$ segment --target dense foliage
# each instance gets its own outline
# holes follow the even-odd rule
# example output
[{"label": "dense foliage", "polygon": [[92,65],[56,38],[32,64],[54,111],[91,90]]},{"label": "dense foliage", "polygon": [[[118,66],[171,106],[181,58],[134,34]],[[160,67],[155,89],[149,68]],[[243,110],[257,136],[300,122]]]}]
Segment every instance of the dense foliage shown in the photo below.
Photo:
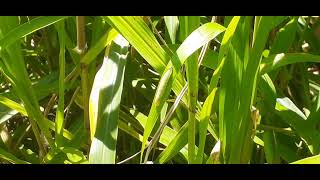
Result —
[{"label": "dense foliage", "polygon": [[319,16],[157,16],[87,16],[66,17],[62,16],[0,16],[0,163],[64,163],[68,164],[91,163],[170,163],[206,163],[210,164],[251,163],[320,163],[320,75],[320,20]]}]

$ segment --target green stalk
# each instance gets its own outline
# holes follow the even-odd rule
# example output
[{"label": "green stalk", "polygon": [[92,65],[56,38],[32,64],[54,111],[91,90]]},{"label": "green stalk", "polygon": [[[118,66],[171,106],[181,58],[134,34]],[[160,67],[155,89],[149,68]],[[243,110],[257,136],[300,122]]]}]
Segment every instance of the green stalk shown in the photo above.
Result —
[{"label": "green stalk", "polygon": [[80,52],[80,54],[83,54],[82,51],[83,53],[86,47],[86,43],[85,28],[85,17],[83,16],[78,16],[76,17],[77,25],[77,47]]},{"label": "green stalk", "polygon": [[83,100],[84,118],[85,127],[89,134],[90,131],[89,118],[89,99],[90,93],[89,86],[88,71],[88,67],[87,65],[83,65],[82,67],[81,65],[81,80],[82,88]]},{"label": "green stalk", "polygon": [[64,124],[64,92],[65,86],[64,88],[65,68],[65,37],[64,22],[62,21],[61,23],[57,24],[57,26],[59,37],[60,46],[59,63],[59,68],[60,72],[59,77],[59,94],[58,107],[56,113],[56,121],[55,125],[56,137],[56,144],[58,147],[61,146],[62,142],[63,134],[62,136]]},{"label": "green stalk", "polygon": [[[88,133],[90,132],[89,117],[89,97],[90,95],[88,73],[88,65],[84,63],[81,62],[81,67],[80,65],[81,73],[81,81],[83,97],[84,120],[86,131],[87,129]],[[85,17],[83,16],[78,16],[76,17],[77,25],[77,48],[79,55],[80,53],[80,58],[81,60],[84,55],[86,47],[86,44],[85,39],[86,41],[85,32]]]}]

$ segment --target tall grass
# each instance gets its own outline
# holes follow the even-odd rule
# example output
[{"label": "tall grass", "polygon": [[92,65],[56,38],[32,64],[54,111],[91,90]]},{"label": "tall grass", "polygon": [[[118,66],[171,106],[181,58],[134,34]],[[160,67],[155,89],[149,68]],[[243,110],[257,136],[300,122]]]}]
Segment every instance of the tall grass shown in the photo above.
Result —
[{"label": "tall grass", "polygon": [[320,52],[319,36],[320,20],[318,16],[145,16],[56,16],[48,17],[20,16],[12,17],[1,16],[0,21],[0,163],[37,164],[73,164],[96,163],[118,164],[127,163],[192,164],[273,164],[320,163],[319,155],[320,147],[320,100],[319,96],[320,86],[319,70]]}]

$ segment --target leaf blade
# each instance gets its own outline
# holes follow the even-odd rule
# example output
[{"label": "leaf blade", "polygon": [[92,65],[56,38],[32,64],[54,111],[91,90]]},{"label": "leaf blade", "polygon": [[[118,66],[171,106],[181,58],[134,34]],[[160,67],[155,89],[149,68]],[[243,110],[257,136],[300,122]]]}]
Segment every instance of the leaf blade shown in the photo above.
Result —
[{"label": "leaf blade", "polygon": [[114,164],[116,160],[116,146],[118,130],[118,126],[119,106],[120,106],[125,68],[129,42],[120,35],[115,39],[106,56],[100,69],[96,75],[92,91],[91,91],[89,107],[90,119],[90,127],[92,142],[90,149],[89,159],[89,163],[101,163]]}]

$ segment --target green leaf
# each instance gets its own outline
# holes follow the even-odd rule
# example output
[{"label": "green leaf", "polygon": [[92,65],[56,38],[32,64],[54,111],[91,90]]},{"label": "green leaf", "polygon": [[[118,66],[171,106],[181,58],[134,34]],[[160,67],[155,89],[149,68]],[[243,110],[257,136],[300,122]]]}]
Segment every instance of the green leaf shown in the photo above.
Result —
[{"label": "green leaf", "polygon": [[277,98],[277,104],[276,109],[280,111],[285,110],[289,110],[295,113],[300,116],[303,120],[306,120],[307,118],[298,108],[290,99],[286,97],[287,98]]},{"label": "green leaf", "polygon": [[94,82],[90,97],[89,111],[90,113],[90,127],[92,142],[90,150],[89,159],[89,163],[101,163],[114,164],[116,159],[116,146],[118,131],[118,124],[119,108],[121,99],[126,60],[127,56],[129,43],[120,34],[114,41],[109,50],[107,50],[103,63],[100,69],[97,73]]},{"label": "green leaf", "polygon": [[315,155],[317,156],[314,156],[303,159],[290,163],[292,164],[320,164],[320,155]]},{"label": "green leaf", "polygon": [[[243,81],[241,83],[239,112],[241,115],[238,122],[239,122],[240,128],[239,133],[234,134],[233,138],[233,142],[237,142],[234,147],[240,146],[241,151],[240,156],[240,162],[245,163],[250,162],[250,153],[252,150],[252,131],[254,127],[253,121],[257,121],[250,116],[251,110],[256,94],[258,74],[259,70],[259,66],[261,62],[261,57],[269,36],[270,31],[281,22],[285,18],[281,17],[261,16],[259,22],[259,23],[255,25],[254,30],[256,34],[256,38],[253,40],[253,44],[248,56],[244,58],[244,72],[242,77]],[[232,162],[237,162],[239,152],[234,148],[232,148],[235,159],[231,158]],[[236,140],[237,135],[240,140]]]},{"label": "green leaf", "polygon": [[[170,62],[167,66],[164,75],[162,76],[158,87],[156,93],[149,115],[144,135],[144,141],[142,145],[141,152],[144,150],[145,144],[157,121],[164,102],[167,98],[172,87],[173,83],[170,79],[175,79],[179,71],[182,64],[184,64],[185,60],[197,50],[225,30],[224,26],[214,23],[208,23],[198,28],[190,34],[177,50],[173,56]],[[142,162],[142,157],[143,153],[141,153],[141,157],[140,159]],[[171,72],[173,67],[173,73]]]},{"label": "green leaf", "polygon": [[137,16],[108,16],[104,18],[117,30],[123,35],[149,64],[153,67],[160,73],[164,71],[166,64],[169,60],[169,56],[160,45],[156,39],[152,32],[145,23],[141,17]]},{"label": "green leaf", "polygon": [[59,77],[59,96],[58,107],[56,113],[55,126],[56,138],[55,138],[57,147],[60,147],[62,142],[62,138],[64,123],[64,96],[65,86],[64,84],[65,74],[65,31],[64,22],[62,21],[63,22],[59,22],[56,26],[58,33],[60,46],[59,63],[59,68],[60,72]]},{"label": "green leaf", "polygon": [[260,73],[262,74],[267,73],[280,67],[291,64],[297,63],[310,62],[314,62],[319,63],[320,61],[320,56],[318,55],[314,55],[306,53],[281,53],[279,54],[271,55],[266,58],[262,60],[260,67]]},{"label": "green leaf", "polygon": [[217,69],[218,65],[218,56],[219,54],[211,49],[207,49],[207,52],[205,56],[204,57],[203,62],[202,60],[202,65],[211,69],[215,69],[213,70]]},{"label": "green leaf", "polygon": [[177,50],[177,54],[179,61],[180,61],[182,65],[186,59],[197,50],[204,45],[216,37],[226,29],[226,28],[216,23],[206,23],[198,28],[194,31],[185,39],[181,45]]},{"label": "green leaf", "polygon": [[296,106],[289,98],[285,97],[286,98],[278,98],[277,100],[276,107],[275,105],[276,112],[281,118],[282,119],[295,129],[302,138],[306,143],[311,153],[313,154],[318,151],[320,144],[319,145],[320,139],[319,133],[318,131],[314,126],[314,124],[310,121],[306,121],[307,118]]},{"label": "green leaf", "polygon": [[[275,87],[271,79],[268,75],[269,74],[265,74],[261,76],[261,78],[258,91],[260,92],[261,99],[258,103],[257,106],[260,111],[262,118],[263,123],[267,125],[271,125],[274,124],[273,120],[276,119],[273,112],[276,101],[277,96]],[[264,146],[264,150],[266,158],[267,163],[272,164],[279,164],[280,160],[279,143],[277,139],[277,134],[275,131],[271,130],[265,130],[263,136]]]},{"label": "green leaf", "polygon": [[67,16],[41,16],[43,17],[39,17],[32,19],[30,22],[26,22],[25,24],[18,26],[15,28],[14,28],[3,37],[0,41],[0,51],[5,48],[9,46],[16,41],[21,38],[38,30],[43,28],[67,18]]},{"label": "green leaf", "polygon": [[171,41],[172,44],[175,44],[176,39],[176,35],[179,25],[179,20],[177,16],[164,16],[164,20],[166,25],[167,30],[169,34]]},{"label": "green leaf", "polygon": [[176,136],[173,138],[165,149],[158,157],[155,161],[161,164],[162,164],[170,160],[171,159],[187,144],[188,140],[188,122],[183,125]]},{"label": "green leaf", "polygon": [[280,156],[278,148],[278,143],[276,137],[276,133],[273,131],[265,131],[263,136],[264,144],[264,149],[266,157],[266,161],[270,164],[279,164],[280,162]]},{"label": "green leaf", "polygon": [[280,29],[278,33],[277,33],[274,41],[271,47],[270,54],[274,54],[283,53],[287,52],[291,46],[295,38],[295,35],[298,29],[298,18],[296,17],[292,19],[284,26],[284,27]]},{"label": "green leaf", "polygon": [[83,152],[77,149],[70,147],[64,147],[60,148],[61,151],[66,154],[68,161],[73,164],[84,164],[88,163],[87,159],[86,158],[83,154]]},{"label": "green leaf", "polygon": [[[2,58],[0,62],[1,69],[4,73],[7,79],[12,83],[13,89],[18,96],[22,100],[29,117],[35,135],[39,146],[41,151],[45,151],[44,148],[37,125],[38,125],[45,136],[50,145],[53,145],[53,142],[51,133],[49,130],[48,124],[45,120],[41,111],[35,94],[35,90],[33,89],[32,84],[25,66],[23,55],[21,49],[20,42],[12,41],[10,45],[6,45],[0,52],[0,57]],[[14,16],[0,16],[0,38],[9,36],[12,28],[18,28],[18,17]]]},{"label": "green leaf", "polygon": [[0,149],[0,158],[4,159],[12,163],[17,164],[31,164],[27,162],[19,159],[12,154],[8,152],[1,148]]},{"label": "green leaf", "polygon": [[[137,111],[131,110],[130,111],[132,115],[129,115],[122,111],[120,111],[120,117],[121,121],[119,122],[119,128],[133,137],[142,142],[143,140],[143,136],[142,136],[138,133],[131,127],[124,123],[123,121],[129,121],[128,123],[132,124],[132,127],[136,122],[140,123],[144,130],[147,120],[147,116]],[[163,131],[163,132],[160,137],[159,142],[165,146],[167,146],[173,142],[175,138],[176,138],[178,133],[172,129],[170,127],[166,126]],[[186,147],[184,148],[176,149],[178,154],[179,150],[186,159],[188,158],[188,151]],[[131,116],[133,115],[134,117]]]},{"label": "green leaf", "polygon": [[[166,68],[166,66],[169,61],[171,55],[164,50],[156,39],[152,32],[148,27],[141,17],[137,16],[131,17],[133,16],[108,16],[104,18],[112,26],[129,41],[129,42],[139,53],[159,74],[163,74]],[[174,81],[173,89],[177,96],[182,89],[184,84],[184,80],[180,73]]]},{"label": "green leaf", "polygon": [[[171,140],[170,143],[168,143],[166,148],[160,154],[155,161],[157,163],[158,163],[162,164],[167,162],[171,159],[175,157],[179,152],[183,154],[185,158],[187,158],[188,148],[187,144],[188,142],[188,122],[186,122],[181,128],[175,136],[171,136]],[[196,134],[198,130],[198,120],[196,123]],[[203,154],[203,158],[207,158],[207,154]],[[196,145],[195,150],[196,151],[198,151],[198,147]]]},{"label": "green leaf", "polygon": [[[231,74],[225,75],[223,74],[228,71],[225,71],[227,70],[222,71],[225,67],[225,62],[228,64],[233,62],[227,62],[226,58],[229,53],[229,47],[233,39],[240,20],[240,16],[236,16],[234,17],[233,17],[227,28],[225,33],[223,37],[220,49],[217,61],[219,67],[215,70],[210,82],[209,91],[210,92],[212,92],[217,85],[218,81],[220,77],[220,73],[222,72],[225,79],[223,80],[221,86],[219,94],[219,103],[220,101],[219,108],[219,137],[221,141],[221,145],[225,145],[224,144],[226,140],[225,131],[225,127],[222,127],[226,125],[227,121],[224,121],[223,103],[225,93],[223,88],[224,88],[224,80],[229,83],[233,85],[234,86],[235,84],[234,83],[227,80],[226,78],[232,78]],[[208,104],[212,106],[211,104],[213,103],[214,97],[212,97],[211,101],[208,101]],[[232,106],[235,103],[231,104],[227,103],[226,105]],[[234,87],[228,90],[233,91]],[[201,155],[199,153],[198,157],[200,158]],[[234,101],[233,97],[229,97]],[[201,133],[203,137],[203,130]],[[202,161],[201,159],[198,160]],[[224,150],[221,151],[224,152]]]},{"label": "green leaf", "polygon": [[[195,131],[195,124],[196,118],[195,120],[196,107],[198,95],[198,73],[199,75],[198,68],[198,63],[197,59],[198,53],[195,53],[189,57],[186,61],[186,73],[188,85],[188,97],[187,95],[188,103],[188,120],[189,124],[188,135],[188,162],[190,163],[194,163],[196,158],[195,145],[195,140],[196,136]],[[192,32],[200,26],[200,17],[198,16],[182,16],[181,18],[180,16],[181,22],[182,35],[179,37],[183,38],[183,40],[189,36],[191,32]]]},{"label": "green leaf", "polygon": [[216,88],[212,90],[210,94],[205,101],[200,113],[199,132],[199,148],[197,154],[197,163],[202,163],[206,139],[208,126],[209,120],[212,113],[212,109],[215,95],[217,90],[217,88]]},{"label": "green leaf", "polygon": [[92,48],[90,48],[86,54],[85,54],[81,60],[82,63],[86,64],[90,64],[97,56],[106,46],[110,45],[111,42],[118,36],[118,32],[115,29],[111,28],[100,38],[96,44],[94,44]]},{"label": "green leaf", "polygon": [[[16,111],[21,113],[26,116],[27,114],[28,113],[24,110],[26,109],[22,107],[24,106],[22,106],[14,101],[13,101],[10,99],[6,97],[2,96],[0,96],[0,103],[14,110],[16,110]],[[0,124],[2,123],[1,121]]]},{"label": "green leaf", "polygon": [[[149,113],[144,132],[142,145],[141,148],[141,152],[143,152],[147,141],[158,119],[166,99],[169,95],[171,89],[165,87],[170,83],[172,84],[173,79],[172,74],[172,68],[171,68],[162,76],[157,89],[156,92],[151,108]],[[142,162],[143,153],[141,153],[140,161]]]},{"label": "green leaf", "polygon": [[[19,104],[14,101],[3,96],[0,96],[0,103],[12,109],[13,109],[13,111],[21,113],[24,116],[28,116],[27,112],[23,106]],[[73,135],[67,130],[65,129],[61,132],[63,132],[63,136],[67,139],[69,139],[69,140],[73,138]],[[46,122],[47,122],[49,127],[51,130],[55,130],[55,123],[47,119],[46,118]],[[0,124],[2,123],[0,120]]]},{"label": "green leaf", "polygon": [[[160,137],[159,142],[164,145],[167,146],[174,138],[177,134],[177,132],[170,128],[171,127],[166,126],[163,131],[163,132]],[[147,116],[137,111],[131,110],[130,111],[134,116],[135,119],[129,123],[133,123],[134,121],[138,121],[144,129],[147,121]],[[185,156],[187,159],[187,151],[185,148]],[[132,117],[125,116],[126,119],[131,119]],[[139,139],[142,143],[142,137],[141,135],[141,139]],[[120,116],[121,118],[121,114],[124,114],[120,112]]]},{"label": "green leaf", "polygon": [[224,66],[224,60],[226,57],[228,53],[228,48],[232,41],[232,39],[236,30],[240,18],[239,16],[235,16],[232,20],[228,26],[224,35],[223,38],[221,45],[221,49],[220,49],[217,61],[217,71],[215,71],[212,78],[211,79],[210,83],[209,92],[211,92],[216,86],[218,82],[219,77],[223,66]]}]

